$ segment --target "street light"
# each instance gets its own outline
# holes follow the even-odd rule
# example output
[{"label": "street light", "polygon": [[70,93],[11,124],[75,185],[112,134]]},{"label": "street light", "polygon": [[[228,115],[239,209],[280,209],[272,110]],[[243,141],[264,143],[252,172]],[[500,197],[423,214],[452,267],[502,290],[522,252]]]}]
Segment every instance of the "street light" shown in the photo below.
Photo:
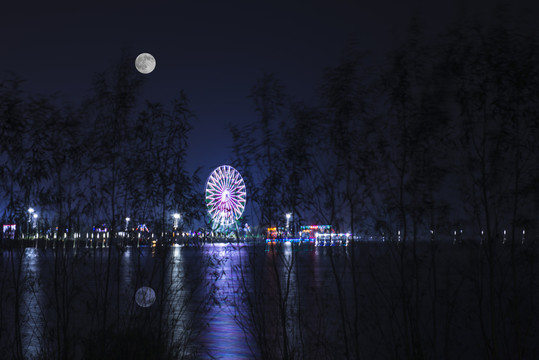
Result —
[{"label": "street light", "polygon": [[286,213],[286,218],[287,222],[286,226],[287,234],[288,237],[289,231],[289,222],[292,215],[291,213]]},{"label": "street light", "polygon": [[175,213],[173,214],[174,222],[174,227],[175,231],[178,226],[178,222],[180,218],[180,214],[179,213]]},{"label": "street light", "polygon": [[180,214],[178,213],[174,213],[173,216],[174,220],[173,231],[172,236],[175,237],[176,235],[177,228],[178,226],[178,222],[180,218]]},{"label": "street light", "polygon": [[32,220],[32,214],[33,214],[35,210],[34,209],[30,207],[28,210],[29,216],[29,218],[27,224],[27,236],[29,239],[29,224]]},{"label": "street light", "polygon": [[131,219],[128,217],[125,218],[126,223],[125,230],[127,233],[128,229],[128,224]]}]

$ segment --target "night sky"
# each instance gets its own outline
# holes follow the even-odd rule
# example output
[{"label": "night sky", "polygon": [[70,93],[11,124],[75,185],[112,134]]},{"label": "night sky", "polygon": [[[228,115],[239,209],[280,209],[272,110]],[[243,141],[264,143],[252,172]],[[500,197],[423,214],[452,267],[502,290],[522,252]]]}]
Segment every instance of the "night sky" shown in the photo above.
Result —
[{"label": "night sky", "polygon": [[149,75],[140,98],[169,103],[183,88],[191,101],[192,108],[198,117],[190,136],[187,169],[191,171],[200,166],[208,170],[221,164],[232,162],[228,127],[230,123],[243,124],[257,117],[247,96],[256,79],[267,72],[277,74],[294,100],[313,101],[325,67],[336,66],[346,46],[352,43],[367,53],[375,66],[382,65],[384,54],[402,40],[412,14],[421,19],[428,33],[436,34],[458,19],[463,11],[481,14],[492,10],[489,1],[417,1],[407,2],[387,0],[365,2],[338,0],[333,1],[191,1],[151,2],[115,1],[67,2],[19,1],[4,5],[0,14],[0,31],[2,38],[1,68],[3,72],[12,72],[26,80],[25,89],[30,94],[57,94],[74,103],[78,103],[90,93],[92,76],[113,66],[125,51],[134,57],[141,52],[149,52],[155,56],[158,68]]}]

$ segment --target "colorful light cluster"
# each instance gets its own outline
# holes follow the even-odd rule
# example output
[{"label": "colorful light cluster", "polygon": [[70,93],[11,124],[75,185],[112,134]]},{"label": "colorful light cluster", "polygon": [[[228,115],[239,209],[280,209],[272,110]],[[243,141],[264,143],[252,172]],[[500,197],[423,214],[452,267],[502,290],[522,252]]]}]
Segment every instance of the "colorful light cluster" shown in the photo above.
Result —
[{"label": "colorful light cluster", "polygon": [[205,190],[206,198],[206,205],[211,218],[214,229],[219,228],[230,228],[240,218],[244,211],[246,200],[246,188],[243,179],[238,171],[231,166],[227,165],[223,165],[215,169],[210,175],[207,181]]},{"label": "colorful light cluster", "polygon": [[309,225],[305,226],[301,226],[301,230],[326,230],[331,228],[331,225]]}]

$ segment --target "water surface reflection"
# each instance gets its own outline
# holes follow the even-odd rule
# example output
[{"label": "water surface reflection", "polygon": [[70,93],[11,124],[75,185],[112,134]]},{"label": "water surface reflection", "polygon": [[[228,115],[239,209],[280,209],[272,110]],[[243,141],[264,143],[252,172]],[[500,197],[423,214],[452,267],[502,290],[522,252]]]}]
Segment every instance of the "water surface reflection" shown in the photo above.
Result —
[{"label": "water surface reflection", "polygon": [[[487,311],[481,303],[472,303],[477,297],[477,281],[462,274],[472,274],[471,267],[489,263],[477,259],[484,254],[473,247],[458,247],[426,243],[414,251],[404,251],[400,244],[380,243],[364,243],[346,247],[317,247],[310,244],[285,244],[272,245],[210,244],[199,246],[141,248],[15,249],[3,252],[1,257],[0,352],[10,358],[97,358],[101,359],[136,358],[183,359],[220,358],[306,358],[310,359],[369,358],[401,358],[405,355],[402,349],[418,347],[427,355],[446,354],[448,358],[458,357],[458,351],[442,346],[450,341],[478,357],[485,352],[470,341],[482,335],[480,323],[469,322],[471,312],[478,318]],[[139,307],[135,300],[135,292],[142,287],[151,287],[155,292],[155,301],[150,307]],[[533,291],[519,293],[523,306],[531,302]],[[457,327],[441,327],[449,313]],[[499,313],[510,313],[504,306],[512,302],[506,301],[499,304]],[[529,270],[524,261],[516,270],[524,272]],[[410,331],[421,346],[409,341]],[[522,339],[528,344],[534,344],[532,336]],[[444,341],[430,341],[433,334]],[[512,258],[499,258],[507,264]],[[521,318],[536,320],[536,315]],[[536,279],[536,267],[530,279]],[[451,297],[439,297],[443,293]]]}]

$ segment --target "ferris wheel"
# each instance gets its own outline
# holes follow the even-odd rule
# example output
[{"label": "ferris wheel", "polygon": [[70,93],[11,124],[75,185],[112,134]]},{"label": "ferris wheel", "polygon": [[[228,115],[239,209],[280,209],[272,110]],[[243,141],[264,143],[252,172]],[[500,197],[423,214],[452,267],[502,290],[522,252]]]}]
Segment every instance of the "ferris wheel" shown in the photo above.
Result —
[{"label": "ferris wheel", "polygon": [[230,165],[224,165],[215,169],[210,175],[206,183],[205,191],[206,205],[211,218],[213,228],[226,230],[231,228],[242,215],[246,204],[246,188],[243,179],[238,171]]}]

